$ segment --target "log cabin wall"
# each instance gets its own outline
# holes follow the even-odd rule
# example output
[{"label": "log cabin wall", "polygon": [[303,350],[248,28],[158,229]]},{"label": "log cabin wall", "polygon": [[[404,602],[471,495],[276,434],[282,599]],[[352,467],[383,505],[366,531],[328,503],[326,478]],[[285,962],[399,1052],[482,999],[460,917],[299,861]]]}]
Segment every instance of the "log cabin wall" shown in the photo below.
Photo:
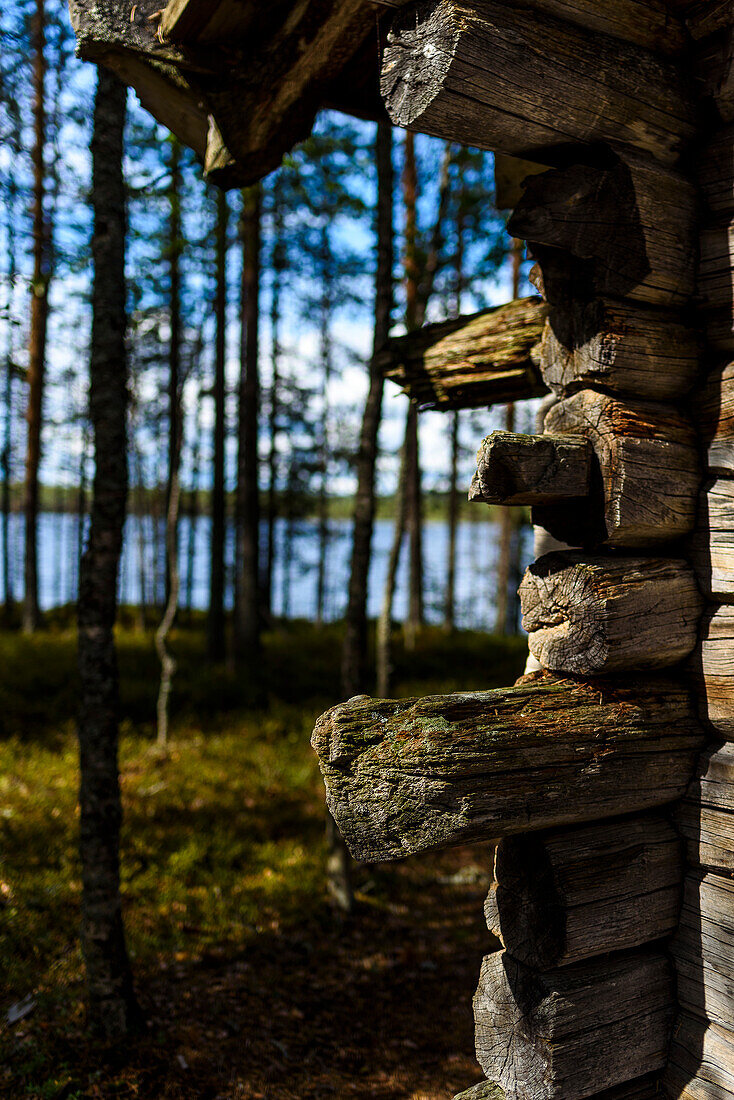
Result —
[{"label": "log cabin wall", "polygon": [[[462,6],[444,1],[408,7],[389,35],[381,85],[391,117],[404,125],[548,164],[529,178],[509,224],[510,234],[527,240],[537,262],[534,280],[546,303],[547,321],[535,362],[554,398],[539,436],[493,434],[481,446],[471,499],[496,504],[530,503],[535,524],[571,548],[536,560],[520,586],[524,620],[541,671],[500,696],[414,701],[411,707],[355,699],[325,716],[315,734],[335,815],[355,852],[379,859],[473,837],[501,836],[485,917],[503,947],[485,958],[474,1003],[477,1057],[487,1080],[462,1096],[511,1100],[638,1100],[660,1094],[709,1100],[733,1097],[734,885],[720,872],[734,870],[733,851],[712,855],[734,801],[734,748],[706,754],[683,803],[661,793],[662,813],[631,791],[611,740],[602,732],[604,706],[625,691],[641,705],[643,729],[654,719],[646,694],[670,691],[670,669],[703,721],[687,726],[700,741],[734,723],[733,609],[715,606],[734,596],[734,556],[729,562],[727,536],[734,533],[734,466],[725,436],[733,423],[734,389],[725,368],[732,347],[729,256],[733,149],[718,123],[707,133],[713,107],[727,111],[730,5],[610,4],[523,3],[509,10],[488,0]],[[596,692],[595,733],[604,746],[592,760],[575,740],[576,773],[544,741],[545,693],[571,681],[580,695],[551,708],[573,739],[584,725],[588,692]],[[532,721],[543,764],[523,742],[521,775],[514,771],[519,731],[504,710]],[[701,227],[701,190],[717,205]],[[702,844],[703,812],[720,816]],[[700,440],[707,416],[711,438],[704,462]],[[719,84],[710,77],[711,57],[718,61]],[[629,111],[633,84],[639,108]]]}]

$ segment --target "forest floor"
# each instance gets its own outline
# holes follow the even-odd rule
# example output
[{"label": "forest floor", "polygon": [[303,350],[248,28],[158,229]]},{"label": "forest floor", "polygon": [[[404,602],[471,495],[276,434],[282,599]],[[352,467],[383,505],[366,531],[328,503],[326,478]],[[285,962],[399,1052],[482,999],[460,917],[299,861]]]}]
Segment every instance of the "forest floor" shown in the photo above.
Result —
[{"label": "forest floor", "polygon": [[[315,717],[338,698],[339,630],[291,623],[266,635],[261,671],[240,674],[205,667],[201,626],[178,630],[173,641],[180,663],[168,755],[155,751],[152,728],[157,671],[150,635],[123,628],[119,636],[123,720],[120,761],[125,817],[122,870],[125,916],[138,993],[148,1020],[143,1034],[120,1050],[103,1049],[85,1036],[82,962],[77,940],[81,884],[76,848],[78,783],[74,719],[77,697],[74,638],[60,616],[35,638],[0,632],[0,1096],[16,1098],[181,1098],[445,1100],[482,1077],[473,1057],[471,1002],[481,957],[492,945],[481,915],[492,862],[486,845],[355,870],[356,911],[344,920],[329,905],[324,884],[323,791],[309,739]],[[396,651],[396,695],[424,694],[512,683],[523,662],[523,641],[425,630],[415,654]]]}]

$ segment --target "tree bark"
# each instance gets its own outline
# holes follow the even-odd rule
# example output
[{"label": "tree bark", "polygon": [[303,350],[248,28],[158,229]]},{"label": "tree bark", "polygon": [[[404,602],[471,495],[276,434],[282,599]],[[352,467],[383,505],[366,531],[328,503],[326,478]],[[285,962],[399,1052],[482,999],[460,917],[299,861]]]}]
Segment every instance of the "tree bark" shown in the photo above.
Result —
[{"label": "tree bark", "polygon": [[48,295],[51,275],[49,250],[50,232],[46,219],[44,150],[46,137],[46,119],[44,85],[46,71],[45,50],[45,0],[37,0],[32,20],[33,66],[33,101],[34,141],[32,154],[33,172],[33,268],[31,288],[28,373],[27,437],[24,492],[25,535],[23,629],[27,633],[35,632],[40,622],[38,587],[37,532],[39,497],[38,477],[40,462],[48,312]]},{"label": "tree bark", "polygon": [[126,89],[117,79],[100,68],[95,105],[93,152],[94,263],[93,314],[90,372],[90,417],[94,431],[95,467],[89,542],[81,563],[78,608],[79,665],[81,692],[79,727],[81,787],[82,943],[87,973],[90,1024],[108,1039],[121,1039],[139,1019],[124,936],[119,885],[119,841],[122,816],[118,772],[118,680],[114,632],[117,579],[125,516],[127,485],[126,418],[128,401],[125,341],[125,195],[122,168]]},{"label": "tree bark", "polygon": [[237,508],[238,572],[234,629],[235,655],[238,660],[253,659],[259,650],[261,618],[259,569],[259,523],[260,519],[258,434],[260,390],[259,373],[259,315],[261,200],[260,186],[243,191],[242,230],[241,371],[239,393]]},{"label": "tree bark", "polygon": [[367,674],[367,600],[375,506],[375,479],[379,429],[382,408],[383,378],[376,361],[376,355],[389,336],[393,298],[393,189],[392,134],[390,126],[384,122],[378,124],[375,147],[378,191],[376,213],[377,259],[375,286],[373,349],[369,375],[369,388],[364,410],[357,461],[357,473],[351,567],[341,663],[342,695],[347,698],[365,691]]},{"label": "tree bark", "polygon": [[227,295],[226,276],[227,234],[229,209],[226,194],[220,190],[217,194],[216,259],[216,302],[215,373],[213,389],[215,412],[213,458],[213,477],[211,503],[211,544],[210,595],[208,619],[208,655],[211,662],[221,662],[225,656],[225,627],[224,604],[225,569],[225,442],[226,420],[225,397],[225,356]]}]

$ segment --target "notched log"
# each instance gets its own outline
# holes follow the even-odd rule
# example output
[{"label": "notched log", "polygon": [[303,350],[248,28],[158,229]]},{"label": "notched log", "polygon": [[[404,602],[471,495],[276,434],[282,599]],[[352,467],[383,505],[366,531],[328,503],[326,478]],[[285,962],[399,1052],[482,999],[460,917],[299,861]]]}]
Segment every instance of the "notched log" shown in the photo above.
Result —
[{"label": "notched log", "polygon": [[678,924],[682,870],[682,845],[674,829],[662,815],[654,814],[623,818],[570,829],[504,838],[495,852],[495,880],[484,907],[489,930],[499,938],[511,956],[524,964],[542,969],[567,965],[610,952],[628,949],[669,936]]},{"label": "notched log", "polygon": [[734,473],[734,362],[716,368],[709,373],[704,386],[694,397],[694,418],[706,456],[708,472],[731,477]]},{"label": "notched log", "polygon": [[369,861],[399,858],[422,850],[607,817],[661,805],[680,797],[690,777],[702,735],[687,690],[667,678],[577,681],[542,675],[531,683],[500,690],[403,700],[377,700],[362,696],[330,709],[317,722],[311,741],[320,759],[330,810],[355,857]]},{"label": "notched log", "polygon": [[551,308],[541,343],[539,358],[540,371],[547,386],[561,397],[593,385],[628,397],[662,401],[678,399],[690,391],[699,373],[699,347],[695,332],[681,320],[678,314],[665,310],[647,308],[630,301],[607,299],[589,301],[576,299],[570,307]]},{"label": "notched log", "polygon": [[663,1079],[664,1095],[674,1097],[678,1100],[734,1100],[734,1033],[715,1024],[708,1024],[703,1020],[688,1013],[681,1013],[675,1023],[669,1059]]},{"label": "notched log", "polygon": [[524,629],[529,632],[529,650],[544,668],[580,675],[595,675],[629,669],[660,668],[678,663],[690,654],[695,646],[704,603],[691,568],[684,559],[644,558],[621,556],[594,556],[568,551],[547,554],[528,568],[519,589]]},{"label": "notched log", "polygon": [[646,51],[540,13],[520,10],[518,6],[484,0],[473,8],[448,0],[408,6],[393,22],[382,63],[381,91],[391,118],[398,125],[437,136],[541,162],[551,150],[573,143],[623,143],[643,149],[664,162],[673,163],[692,131],[692,107],[679,69]]},{"label": "notched log", "polygon": [[588,440],[582,436],[534,436],[498,431],[490,434],[483,442],[477,454],[477,469],[473,478],[469,494],[469,501],[495,505],[530,505],[582,497],[589,493],[593,450]]},{"label": "notched log", "polygon": [[377,366],[422,406],[446,410],[461,408],[480,407],[538,396],[546,392],[535,361],[548,307],[539,297],[531,296],[489,309],[477,314],[426,325],[413,333],[390,339],[377,356]]},{"label": "notched log", "polygon": [[501,1086],[507,1100],[581,1100],[664,1067],[675,1008],[674,979],[670,962],[663,953],[641,951],[540,973],[522,965],[504,951],[484,958],[474,1005],[477,1059],[486,1075]]},{"label": "notched log", "polygon": [[734,479],[722,477],[704,486],[700,494],[695,535],[691,541],[691,557],[701,589],[710,598],[722,603],[734,603]]},{"label": "notched log", "polygon": [[697,768],[697,773],[676,813],[676,823],[687,844],[689,862],[693,865],[730,874],[734,873],[734,745],[726,744],[703,753]]},{"label": "notched log", "polygon": [[701,626],[701,643],[691,660],[698,688],[701,717],[709,722],[717,734],[727,739],[734,739],[734,606],[722,605],[706,611]]},{"label": "notched log", "polygon": [[601,476],[590,498],[587,512],[561,505],[533,508],[533,521],[551,532],[555,537],[571,546],[648,547],[679,538],[693,529],[700,478],[697,440],[692,425],[676,409],[644,402],[627,402],[590,390],[584,390],[555,404],[546,416],[545,431],[552,435],[569,433],[586,435],[593,445]]}]

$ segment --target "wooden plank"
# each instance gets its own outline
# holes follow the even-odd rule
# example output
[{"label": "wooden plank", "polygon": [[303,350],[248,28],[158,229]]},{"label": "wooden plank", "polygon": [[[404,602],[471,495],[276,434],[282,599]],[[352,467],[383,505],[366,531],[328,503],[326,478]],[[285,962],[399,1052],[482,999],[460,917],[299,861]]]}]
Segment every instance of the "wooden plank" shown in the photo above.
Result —
[{"label": "wooden plank", "polygon": [[734,1100],[734,1034],[723,1028],[713,1024],[709,1024],[687,1013],[681,1013],[675,1023],[670,1055],[663,1081],[665,1095],[680,1100]]},{"label": "wooden plank", "polygon": [[702,230],[700,237],[700,256],[698,288],[706,310],[716,311],[723,316],[728,315],[731,320],[733,292],[732,274],[734,267],[734,219],[728,218],[711,223]]},{"label": "wooden plank", "polygon": [[529,632],[528,644],[530,651],[544,668],[583,676],[672,665],[681,661],[694,650],[704,604],[692,570],[684,559],[589,555],[582,552],[567,551],[548,554],[528,567],[519,589],[524,629]]},{"label": "wooden plank", "polygon": [[691,557],[701,589],[710,598],[719,602],[734,603],[734,479],[721,477],[705,486],[700,495],[695,534],[691,546]]},{"label": "wooden plank", "polygon": [[682,870],[682,845],[674,829],[662,815],[653,814],[622,818],[569,829],[504,838],[495,853],[495,880],[484,906],[488,927],[513,957],[524,964],[544,970],[627,949],[670,936],[678,924]]},{"label": "wooden plank", "polygon": [[695,423],[706,455],[708,471],[715,475],[734,476],[734,361],[714,368],[708,375],[704,386],[695,394],[693,407]]},{"label": "wooden plank", "polygon": [[501,1086],[507,1100],[580,1100],[664,1067],[674,1012],[674,981],[670,962],[663,954],[645,950],[540,973],[518,963],[503,951],[484,957],[474,1005],[476,1050],[479,1063],[487,1077]]},{"label": "wooden plank", "polygon": [[377,356],[377,366],[422,406],[446,410],[470,407],[479,407],[542,395],[545,389],[534,360],[534,350],[539,343],[547,310],[540,297],[531,296],[472,315],[426,325],[413,333],[390,339]]},{"label": "wooden plank", "polygon": [[671,950],[676,963],[680,1004],[688,1012],[723,1026],[730,1026],[734,1021],[732,1010],[734,1003],[734,883],[730,878],[708,872],[702,876],[691,874],[686,876],[679,928],[671,943]]},{"label": "wooden plank", "polygon": [[586,437],[533,435],[496,431],[484,439],[477,453],[477,467],[469,492],[469,501],[492,505],[529,505],[558,500],[566,500],[584,496],[589,492],[593,451]]},{"label": "wooden plank", "polygon": [[246,34],[257,18],[259,5],[250,0],[168,0],[161,19],[161,31],[164,38],[174,42],[192,44],[219,42],[231,45]]},{"label": "wooden plank", "polygon": [[676,822],[680,832],[685,840],[688,861],[692,866],[728,874],[734,874],[734,813],[699,804],[692,800],[684,800],[676,811]]},{"label": "wooden plank", "polygon": [[641,148],[664,163],[674,163],[693,130],[691,105],[676,67],[645,50],[537,12],[489,0],[478,2],[469,10],[453,0],[408,5],[393,21],[382,62],[381,91],[391,118],[398,125],[439,137],[542,162],[550,150],[573,143],[607,142]]},{"label": "wooden plank", "polygon": [[697,168],[697,179],[710,211],[715,215],[731,215],[734,210],[734,167],[732,151],[734,147],[734,126],[730,125],[718,129],[712,137],[708,139],[701,152]]},{"label": "wooden plank", "polygon": [[572,305],[570,318],[568,307],[552,309],[542,337],[539,358],[540,371],[546,385],[561,397],[588,387],[600,387],[616,394],[658,401],[675,400],[688,393],[698,379],[700,351],[696,334],[677,314],[667,310],[646,308],[628,300],[596,299],[590,302],[577,299]]},{"label": "wooden plank", "polygon": [[715,732],[725,739],[734,738],[734,605],[721,605],[706,612],[701,623],[701,642],[692,660],[692,667],[697,681],[701,717],[709,722]]},{"label": "wooden plank", "polygon": [[578,163],[532,177],[526,184],[523,195],[508,223],[508,232],[527,241],[543,267],[547,285],[549,264],[568,268],[568,252],[581,266],[588,294],[632,299],[645,303],[668,305],[685,302],[695,291],[695,266],[698,248],[696,227],[697,195],[690,180],[651,161],[629,156],[601,166]]},{"label": "wooden plank", "polygon": [[326,712],[317,723],[311,741],[319,757],[331,811],[355,858],[371,861],[398,858],[426,849],[629,813],[674,801],[682,794],[691,775],[702,736],[688,692],[681,683],[664,678],[576,681],[540,675],[513,688],[402,700],[377,700],[361,695]]},{"label": "wooden plank", "polygon": [[592,390],[584,390],[555,404],[546,415],[545,431],[554,436],[565,433],[586,435],[594,448],[601,476],[585,510],[563,505],[541,506],[533,509],[533,521],[551,532],[555,537],[571,546],[649,547],[689,534],[693,530],[700,480],[697,438],[689,421],[672,407],[642,402],[623,401]]}]

